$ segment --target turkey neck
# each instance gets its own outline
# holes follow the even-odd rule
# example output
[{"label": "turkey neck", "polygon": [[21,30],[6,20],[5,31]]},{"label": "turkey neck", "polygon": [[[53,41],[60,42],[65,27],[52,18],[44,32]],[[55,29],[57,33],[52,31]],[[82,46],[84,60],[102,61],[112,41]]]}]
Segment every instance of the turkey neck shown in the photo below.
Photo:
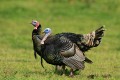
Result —
[{"label": "turkey neck", "polygon": [[40,35],[42,30],[41,29],[41,25],[39,25],[37,29],[37,33]]},{"label": "turkey neck", "polygon": [[32,39],[34,44],[33,44],[34,46],[37,41],[38,40],[34,37],[36,36],[37,38],[38,36],[40,40],[41,38],[41,25],[39,25],[36,30],[35,28],[32,32]]},{"label": "turkey neck", "polygon": [[[36,30],[35,28],[32,32],[32,38],[34,51],[38,53],[39,52],[41,51],[41,43],[40,43],[42,39],[41,36],[41,25],[39,25]],[[41,56],[40,52],[39,55]]]},{"label": "turkey neck", "polygon": [[32,33],[32,37],[34,35],[41,35],[41,25],[39,25],[36,30],[35,28]]}]

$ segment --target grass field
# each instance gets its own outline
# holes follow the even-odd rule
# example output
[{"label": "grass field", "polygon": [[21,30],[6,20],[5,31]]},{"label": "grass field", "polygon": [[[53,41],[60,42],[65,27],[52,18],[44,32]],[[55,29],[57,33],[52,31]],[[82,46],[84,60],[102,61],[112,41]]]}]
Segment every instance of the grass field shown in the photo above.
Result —
[{"label": "grass field", "polygon": [[[89,80],[89,75],[94,75],[94,80],[120,80],[120,4],[120,0],[94,0],[90,2],[85,2],[85,0],[0,0],[0,80]],[[31,24],[29,24],[32,20],[33,19],[39,20],[42,25],[43,29],[47,27],[51,28],[54,34],[57,33],[64,32],[85,33],[87,33],[91,31],[96,29],[102,25],[106,25],[107,30],[100,46],[89,51],[85,54],[95,63],[91,64],[85,64],[86,68],[83,70],[79,72],[77,72],[74,78],[71,78],[67,76],[62,76],[54,72],[54,66],[47,64],[44,60],[44,65],[47,70],[46,71],[41,67],[40,63],[40,59],[35,60],[33,54],[31,35],[33,28]]]}]

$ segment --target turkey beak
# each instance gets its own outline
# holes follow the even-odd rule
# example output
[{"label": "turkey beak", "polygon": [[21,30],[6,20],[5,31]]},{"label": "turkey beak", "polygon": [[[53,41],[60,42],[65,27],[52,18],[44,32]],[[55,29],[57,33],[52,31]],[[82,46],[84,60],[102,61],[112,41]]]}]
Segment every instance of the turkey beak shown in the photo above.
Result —
[{"label": "turkey beak", "polygon": [[[37,27],[34,27],[34,29],[37,29]],[[34,25],[32,23],[32,22],[30,24]]]},{"label": "turkey beak", "polygon": [[45,32],[43,31],[40,33],[45,34]]},{"label": "turkey beak", "polygon": [[41,33],[46,33],[44,31]]},{"label": "turkey beak", "polygon": [[32,24],[32,22],[28,23],[31,24]]}]

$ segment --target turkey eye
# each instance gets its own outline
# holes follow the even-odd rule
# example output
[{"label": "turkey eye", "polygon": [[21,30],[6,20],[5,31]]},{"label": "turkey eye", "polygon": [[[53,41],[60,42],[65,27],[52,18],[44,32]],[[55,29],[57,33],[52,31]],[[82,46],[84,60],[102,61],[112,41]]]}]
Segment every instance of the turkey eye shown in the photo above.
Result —
[{"label": "turkey eye", "polygon": [[47,30],[46,30],[47,32],[49,31]]}]

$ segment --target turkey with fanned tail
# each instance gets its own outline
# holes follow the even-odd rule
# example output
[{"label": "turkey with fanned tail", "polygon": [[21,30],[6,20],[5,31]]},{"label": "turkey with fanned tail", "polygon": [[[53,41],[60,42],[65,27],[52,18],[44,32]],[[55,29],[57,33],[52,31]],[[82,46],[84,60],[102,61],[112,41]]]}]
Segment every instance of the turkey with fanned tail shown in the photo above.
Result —
[{"label": "turkey with fanned tail", "polygon": [[100,28],[95,31],[92,31],[94,32],[87,34],[85,34],[81,35],[83,34],[67,33],[61,33],[54,35],[50,35],[51,33],[51,29],[47,28],[48,29],[44,30],[45,35],[43,36],[40,34],[41,30],[41,24],[37,21],[33,20],[32,23],[32,24],[34,27],[34,29],[32,33],[33,46],[34,48],[35,56],[36,58],[36,51],[37,53],[37,54],[41,56],[47,63],[54,65],[63,65],[61,66],[65,65],[71,68],[70,75],[71,76],[73,76],[73,71],[75,70],[84,69],[85,67],[84,62],[92,63],[91,62],[93,61],[89,60],[86,56],[85,58],[84,52],[88,50],[93,47],[95,47],[99,45],[101,41],[102,36],[103,38],[104,31],[105,31],[103,27]]}]

